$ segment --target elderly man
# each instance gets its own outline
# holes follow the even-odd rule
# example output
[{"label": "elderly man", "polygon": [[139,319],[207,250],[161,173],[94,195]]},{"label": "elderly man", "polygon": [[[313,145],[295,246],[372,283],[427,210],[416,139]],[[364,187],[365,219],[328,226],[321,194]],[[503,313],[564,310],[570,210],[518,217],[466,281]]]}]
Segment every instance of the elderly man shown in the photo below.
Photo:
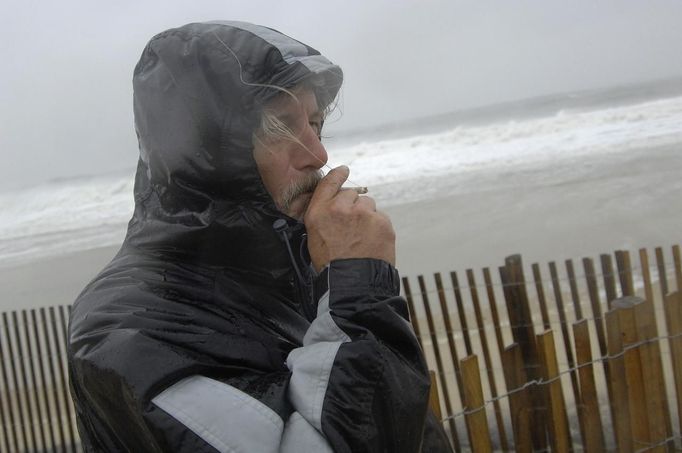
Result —
[{"label": "elderly man", "polygon": [[72,389],[83,445],[87,451],[366,452],[449,451],[448,442],[438,422],[427,409],[428,371],[410,324],[404,299],[399,296],[399,278],[394,266],[394,235],[389,218],[376,210],[373,199],[342,187],[350,172],[343,166],[321,175],[328,156],[319,139],[325,115],[342,82],[342,71],[313,49],[272,29],[239,22],[212,22],[173,28],[154,37],[146,47],[134,72],[134,110],[140,153],[135,185],[135,211],[121,249],[109,265],[84,289],[73,307],[70,328],[69,361]]}]

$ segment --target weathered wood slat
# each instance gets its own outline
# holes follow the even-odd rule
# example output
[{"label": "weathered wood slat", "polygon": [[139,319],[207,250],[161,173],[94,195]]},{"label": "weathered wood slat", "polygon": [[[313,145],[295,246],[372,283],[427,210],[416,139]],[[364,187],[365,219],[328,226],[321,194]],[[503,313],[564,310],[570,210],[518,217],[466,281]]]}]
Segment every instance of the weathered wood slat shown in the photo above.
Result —
[{"label": "weathered wood slat", "polygon": [[625,374],[625,366],[623,356],[623,341],[620,324],[619,310],[610,309],[605,315],[606,319],[608,346],[609,361],[609,365],[612,393],[612,404],[615,422],[614,428],[617,447],[617,451],[623,453],[628,453],[633,451],[632,439],[632,433],[630,423],[630,408],[628,396],[627,384],[624,378]]},{"label": "weathered wood slat", "polygon": [[575,370],[575,362],[569,330],[569,322],[566,315],[564,306],[561,286],[556,266],[554,262],[550,262],[549,265],[557,311],[560,319],[560,327],[565,353],[570,371],[570,377],[572,392],[574,397],[574,401],[580,401],[580,392],[578,382],[577,374]]},{"label": "weathered wood slat", "polygon": [[494,288],[489,268],[483,268],[484,281],[486,288],[491,315],[494,327],[495,336],[498,349],[498,354],[502,356],[504,349],[504,342],[502,334],[502,327],[498,312]]},{"label": "weathered wood slat", "polygon": [[617,297],[615,278],[615,272],[613,267],[611,255],[607,254],[600,255],[600,260],[602,272],[602,276],[604,281],[604,286],[606,294],[606,298],[608,307],[610,309],[612,303]]},{"label": "weathered wood slat", "polygon": [[[648,429],[651,443],[658,444],[672,435],[671,423],[669,413],[659,345],[657,341],[644,343],[645,341],[654,339],[658,336],[654,312],[650,308],[652,303],[641,303],[634,306],[634,315],[637,340],[642,344],[638,347],[641,364],[642,378],[645,395],[644,400],[646,411],[646,418],[648,422]],[[652,448],[652,452],[663,452],[667,449],[663,446]]]},{"label": "weathered wood slat", "polygon": [[424,351],[424,347],[422,343],[422,336],[419,325],[411,291],[409,281],[407,277],[402,278],[403,289],[408,305],[408,309],[410,316],[410,322],[414,330],[416,336],[418,340],[420,346]]},{"label": "weathered wood slat", "polygon": [[578,412],[582,428],[585,451],[589,453],[596,453],[605,451],[606,449],[595,378],[593,372],[591,345],[587,320],[584,319],[573,324],[573,328],[576,353],[576,360],[579,367],[578,372],[581,392],[578,407]]},{"label": "weathered wood slat", "polygon": [[[532,317],[529,307],[521,256],[516,254],[505,258],[505,266],[500,269],[500,276],[505,289],[505,298],[507,302],[507,310],[514,340],[521,348],[527,375],[530,380],[536,380],[540,378],[541,373]],[[533,449],[542,450],[546,448],[544,396],[540,389],[532,388],[531,393],[533,408],[531,425],[533,444]]]},{"label": "weathered wood slat", "polygon": [[619,250],[615,252],[621,291],[623,297],[635,295],[630,256],[629,252],[625,250]]},{"label": "weathered wood slat", "polygon": [[671,353],[676,395],[677,411],[680,432],[682,432],[682,291],[678,291],[668,294],[665,298],[664,306],[666,317],[667,332],[669,337],[669,345]]},{"label": "weathered wood slat", "polygon": [[[461,400],[463,393],[463,386],[458,365],[459,361],[454,338],[454,332],[450,318],[450,316],[446,301],[445,293],[440,274],[436,273],[434,276],[436,286],[442,315],[446,330],[446,334],[451,355],[451,359],[455,370],[455,380],[459,391]],[[459,440],[454,419],[449,419],[448,423],[453,437],[454,443],[459,444]],[[447,389],[443,389],[446,400],[446,409],[450,414],[452,410]],[[445,371],[443,370],[443,376],[445,376]]]},{"label": "weathered wood slat", "polygon": [[465,416],[470,442],[473,451],[484,453],[491,453],[492,449],[482,390],[477,355],[471,355],[461,360],[460,366],[464,382],[465,394],[465,408],[468,413]]},{"label": "weathered wood slat", "polygon": [[538,301],[540,307],[541,315],[543,322],[543,326],[545,330],[549,329],[551,328],[545,295],[544,288],[542,283],[543,281],[539,264],[537,263],[532,263],[532,268]]},{"label": "weathered wood slat", "polygon": [[[440,384],[438,388],[442,389],[447,414],[452,414],[453,412],[445,369],[443,363],[434,322],[429,302],[428,291],[425,284],[424,277],[420,275],[418,278],[418,282],[420,289],[422,301],[424,305],[432,346],[437,367],[437,372]],[[450,419],[451,432],[455,444],[459,444],[455,423]]]},{"label": "weathered wood slat", "polygon": [[431,370],[429,372],[431,385],[429,393],[429,406],[439,420],[443,420],[443,416],[440,403],[440,395],[438,389],[438,384],[437,375],[435,371]]},{"label": "weathered wood slat", "polygon": [[453,286],[453,291],[455,298],[457,308],[462,332],[462,336],[464,341],[466,354],[469,355],[473,354],[473,351],[467,319],[460,287],[457,275],[455,271],[450,272],[451,282]]},{"label": "weathered wood slat", "polygon": [[468,284],[470,288],[471,297],[474,308],[475,315],[483,356],[490,390],[493,401],[494,410],[497,426],[497,432],[501,447],[504,452],[509,450],[504,422],[500,405],[497,399],[497,387],[493,365],[489,350],[483,317],[480,305],[479,300],[476,282],[473,270],[467,268],[466,272]]},{"label": "weathered wood slat", "polygon": [[552,330],[549,330],[537,336],[543,377],[545,384],[549,409],[548,413],[549,419],[548,425],[549,429],[552,451],[561,453],[572,451],[572,443],[569,429],[563,392],[560,379],[555,347]]},{"label": "weathered wood slat", "polygon": [[572,300],[574,305],[575,319],[579,320],[583,319],[583,315],[579,292],[573,264],[572,260],[568,259],[565,262],[571,295]]},{"label": "weathered wood slat", "polygon": [[[605,323],[598,287],[598,280],[594,265],[593,260],[589,258],[583,258],[583,265],[592,312],[594,326],[596,331],[600,357],[605,357],[608,353],[606,340]],[[609,412],[611,419],[612,426],[615,426],[615,410],[613,406],[613,397],[608,362],[603,360],[601,364],[604,374],[608,396]]]},{"label": "weathered wood slat", "polygon": [[627,296],[614,301],[614,309],[618,310],[621,333],[624,351],[624,366],[630,406],[631,427],[634,447],[638,449],[645,445],[650,445],[651,441],[646,414],[646,401],[639,346],[628,349],[628,347],[638,343],[635,316],[635,306],[645,302],[640,298]]},{"label": "weathered wood slat", "polygon": [[[666,386],[663,371],[660,346],[658,340],[641,345],[640,350],[640,355],[642,362],[643,377],[647,392],[646,399],[649,415],[649,429],[655,444],[659,443],[672,435],[672,424],[666,396]],[[635,306],[635,313],[638,341],[652,340],[658,337],[654,293],[647,250],[642,247],[639,252],[641,270],[645,293],[645,303]],[[661,447],[656,450],[662,452],[666,449]]]},{"label": "weathered wood slat", "polygon": [[661,290],[661,295],[664,296],[668,294],[668,285],[665,259],[662,247],[656,247],[655,250],[659,283]]},{"label": "weathered wood slat", "polygon": [[529,389],[524,387],[527,381],[527,377],[524,366],[521,350],[518,344],[514,343],[503,350],[502,357],[506,385],[510,393],[508,399],[512,426],[514,433],[514,443],[515,451],[525,453],[533,451],[531,423],[531,416],[532,406]]}]

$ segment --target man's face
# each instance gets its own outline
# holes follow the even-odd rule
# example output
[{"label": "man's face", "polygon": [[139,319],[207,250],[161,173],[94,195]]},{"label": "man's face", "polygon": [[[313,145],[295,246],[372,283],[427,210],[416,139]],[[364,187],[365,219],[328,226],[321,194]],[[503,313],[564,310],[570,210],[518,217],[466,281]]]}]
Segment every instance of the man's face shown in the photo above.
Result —
[{"label": "man's face", "polygon": [[321,131],[322,115],[318,107],[315,94],[309,90],[295,90],[296,99],[286,94],[282,94],[268,104],[265,108],[272,112],[276,118],[293,133],[292,138],[282,134],[265,134],[259,133],[254,141],[254,157],[264,184],[280,211],[294,218],[301,220],[304,215],[313,192],[321,177],[320,168],[326,164],[328,157],[319,137]]}]

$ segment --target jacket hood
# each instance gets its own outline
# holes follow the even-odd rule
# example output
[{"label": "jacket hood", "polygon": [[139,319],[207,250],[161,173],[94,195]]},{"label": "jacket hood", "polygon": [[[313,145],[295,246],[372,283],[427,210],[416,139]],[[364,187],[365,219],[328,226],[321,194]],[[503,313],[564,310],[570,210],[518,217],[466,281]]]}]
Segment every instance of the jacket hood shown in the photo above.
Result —
[{"label": "jacket hood", "polygon": [[135,210],[124,245],[169,258],[176,257],[213,266],[238,268],[248,272],[265,273],[279,279],[292,268],[285,247],[273,230],[273,221],[283,217],[293,226],[296,222],[278,211],[262,182],[253,155],[252,135],[258,123],[262,106],[280,92],[275,87],[290,88],[305,80],[312,80],[319,102],[328,105],[335,97],[342,82],[342,71],[314,49],[273,29],[242,22],[210,22],[190,24],[160,33],[148,43],[134,71],[134,113],[140,153],[135,184]]}]

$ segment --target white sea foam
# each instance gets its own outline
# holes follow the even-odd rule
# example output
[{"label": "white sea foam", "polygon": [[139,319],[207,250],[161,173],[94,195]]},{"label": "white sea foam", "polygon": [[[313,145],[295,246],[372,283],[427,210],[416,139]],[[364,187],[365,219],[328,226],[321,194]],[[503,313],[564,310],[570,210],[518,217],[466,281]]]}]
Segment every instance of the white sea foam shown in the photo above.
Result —
[{"label": "white sea foam", "polygon": [[[471,188],[458,186],[456,182],[466,174],[490,174],[503,170],[508,173],[524,166],[563,162],[567,160],[579,161],[582,157],[599,155],[608,157],[638,149],[682,143],[682,96],[660,100],[591,111],[563,111],[549,117],[496,123],[482,126],[458,127],[441,133],[330,148],[330,165],[347,164],[352,168],[352,182],[369,186],[372,194],[382,206],[432,198]],[[133,211],[133,179],[132,175],[124,178],[107,177],[75,180],[42,185],[28,190],[0,193],[0,266],[11,265],[44,256],[119,243],[124,236],[125,226]]]}]

